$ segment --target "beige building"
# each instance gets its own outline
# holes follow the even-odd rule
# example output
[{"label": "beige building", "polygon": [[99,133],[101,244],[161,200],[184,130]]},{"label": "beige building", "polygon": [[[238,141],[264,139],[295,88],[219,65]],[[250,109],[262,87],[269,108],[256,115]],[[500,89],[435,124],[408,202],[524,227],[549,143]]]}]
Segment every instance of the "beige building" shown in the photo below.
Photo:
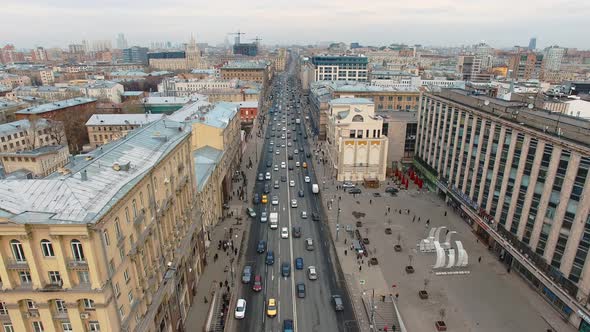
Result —
[{"label": "beige building", "polygon": [[251,81],[261,83],[263,87],[266,87],[273,74],[270,64],[266,61],[258,60],[260,61],[231,61],[220,68],[220,74],[222,79],[236,79],[244,81]]},{"label": "beige building", "polygon": [[86,123],[87,131],[88,129],[89,145],[92,149],[102,145],[103,145],[121,138],[128,134],[130,131],[158,120],[162,118],[164,114],[93,114]]},{"label": "beige building", "polygon": [[3,85],[12,88],[14,88],[18,86],[23,86],[30,85],[31,83],[31,79],[27,76],[21,75],[17,75],[1,72],[0,73],[0,85]]},{"label": "beige building", "polygon": [[194,204],[190,130],[186,125],[170,120],[159,120],[133,132],[127,139],[114,142],[90,154],[81,156],[66,166],[66,170],[48,179],[0,181],[0,208],[3,212],[0,221],[0,268],[3,322],[5,331],[172,331],[182,325],[192,301],[197,280],[203,266],[204,241],[201,222],[193,217],[198,214]]},{"label": "beige building", "polygon": [[200,79],[183,79],[176,77],[173,78],[165,78],[158,86],[158,92],[162,93],[169,96],[189,96],[196,93],[202,93],[202,91],[213,90],[228,90],[238,88],[238,79],[218,79],[214,78]]},{"label": "beige building", "polygon": [[479,236],[506,265],[519,274],[553,306],[562,317],[581,330],[590,329],[590,266],[588,252],[590,245],[590,128],[587,120],[532,107],[523,102],[502,100],[479,95],[456,89],[444,89],[436,93],[424,93],[421,98],[418,123],[418,135],[415,165],[439,192],[446,196],[448,204],[458,209]]},{"label": "beige building", "polygon": [[68,86],[19,86],[10,93],[7,96],[13,99],[18,99],[18,97],[32,97],[47,101],[57,101],[79,97],[83,96],[83,92],[78,87]]},{"label": "beige building", "polygon": [[59,122],[40,118],[33,120],[19,120],[0,125],[0,152],[14,152],[37,149],[38,147],[68,144],[66,138],[63,125]]},{"label": "beige building", "polygon": [[388,138],[382,134],[383,119],[375,114],[373,102],[367,99],[359,98],[339,98],[330,101],[327,130],[327,138],[330,158],[337,173],[336,176],[338,181],[385,181],[386,172],[388,147]]},{"label": "beige building", "polygon": [[43,178],[57,171],[68,162],[69,152],[67,145],[49,145],[30,150],[14,152],[4,152],[0,153],[0,157],[5,173],[10,174],[19,171],[27,173],[36,178]]}]

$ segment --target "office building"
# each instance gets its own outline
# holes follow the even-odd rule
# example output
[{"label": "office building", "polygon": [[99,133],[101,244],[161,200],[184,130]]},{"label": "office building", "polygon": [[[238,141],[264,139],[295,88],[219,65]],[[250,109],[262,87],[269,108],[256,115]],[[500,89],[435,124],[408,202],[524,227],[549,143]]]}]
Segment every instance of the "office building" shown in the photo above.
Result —
[{"label": "office building", "polygon": [[234,89],[238,87],[238,79],[218,79],[214,78],[200,79],[184,79],[176,77],[171,78],[165,78],[158,86],[158,92],[162,93],[168,96],[189,96],[207,90],[221,90]]},{"label": "office building", "polygon": [[236,55],[253,56],[257,56],[258,54],[258,44],[256,43],[241,43],[237,44],[233,44],[233,54]]},{"label": "office building", "polygon": [[123,33],[119,33],[117,36],[116,45],[117,45],[117,49],[123,50],[128,48],[128,44],[124,34]]},{"label": "office building", "polygon": [[545,71],[555,72],[560,70],[562,60],[565,54],[566,49],[558,46],[551,46],[544,50],[543,66]]},{"label": "office building", "polygon": [[528,49],[528,50],[533,51],[536,49],[536,44],[537,40],[536,37],[532,37],[529,42]]},{"label": "office building", "polygon": [[148,62],[150,67],[157,70],[187,70],[186,55],[186,51],[164,51],[162,52],[151,52],[147,54]]},{"label": "office building", "polygon": [[122,56],[123,54],[123,62],[126,63],[135,63],[148,64],[148,48],[146,47],[132,46],[134,47],[123,49]]},{"label": "office building", "polygon": [[486,58],[475,55],[461,55],[458,59],[457,66],[456,70],[462,80],[466,81],[483,82],[487,82],[491,81],[492,76],[487,72],[482,64],[484,59],[489,60]]},{"label": "office building", "polygon": [[368,184],[385,180],[386,173],[388,146],[388,139],[382,134],[383,124],[383,119],[375,114],[374,103],[366,98],[338,98],[330,101],[326,139],[328,144],[328,153],[336,173],[337,181],[363,181]]},{"label": "office building", "polygon": [[195,217],[197,208],[192,204],[194,180],[190,155],[190,130],[182,124],[169,120],[160,120],[132,133],[127,139],[114,142],[93,153],[77,158],[62,171],[42,180],[22,180],[0,181],[0,208],[3,212],[0,272],[2,278],[4,325],[15,331],[146,331],[176,330],[182,324],[193,299],[196,280],[202,271],[204,255],[203,227]]},{"label": "office building", "polygon": [[383,119],[383,126],[382,133],[388,140],[387,164],[387,168],[396,169],[401,164],[409,164],[413,162],[415,152],[418,121],[418,112],[414,111],[410,112],[404,112],[385,110],[381,110],[374,113]]},{"label": "office building", "polygon": [[86,123],[89,139],[89,147],[94,148],[119,139],[127,135],[133,130],[158,120],[162,118],[163,114],[149,114],[93,114]]},{"label": "office building", "polygon": [[364,56],[330,55],[318,55],[311,58],[311,62],[314,67],[315,81],[368,81],[368,58]]},{"label": "office building", "polygon": [[567,320],[582,331],[590,328],[590,313],[587,307],[590,290],[590,267],[588,253],[590,246],[590,128],[586,120],[535,108],[523,102],[507,101],[471,94],[465,90],[446,89],[436,93],[423,93],[419,111],[416,165],[441,195],[445,195],[449,205],[458,209],[477,234],[507,266],[519,274],[553,306]]}]

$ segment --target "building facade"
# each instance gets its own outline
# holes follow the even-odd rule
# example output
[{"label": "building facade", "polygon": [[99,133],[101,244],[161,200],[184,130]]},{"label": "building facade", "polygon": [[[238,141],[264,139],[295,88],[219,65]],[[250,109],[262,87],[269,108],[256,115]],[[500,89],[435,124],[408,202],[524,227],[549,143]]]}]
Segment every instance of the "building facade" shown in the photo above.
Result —
[{"label": "building facade", "polygon": [[328,118],[327,139],[330,159],[336,171],[336,177],[338,181],[385,181],[386,173],[388,146],[388,139],[382,134],[383,124],[383,119],[375,115],[373,102],[363,98],[339,98],[329,101],[330,107]]},{"label": "building facade", "polygon": [[[2,277],[3,301],[6,317],[3,323],[16,331],[145,331],[178,330],[183,323],[192,300],[197,279],[203,268],[204,241],[202,227],[194,215],[189,130],[180,123],[160,120],[136,132],[126,140],[115,142],[102,150],[76,159],[75,163],[68,164],[62,174],[43,180],[0,181],[3,197],[0,209],[4,211],[0,225],[3,235],[0,247],[0,273]],[[19,197],[29,197],[24,203]],[[50,203],[59,200],[60,204]]]},{"label": "building facade", "polygon": [[368,81],[368,58],[364,56],[346,56],[318,55],[311,58],[311,63],[313,64],[315,73],[315,81]]},{"label": "building facade", "polygon": [[31,174],[31,177],[39,178],[43,178],[52,173],[57,172],[59,168],[67,164],[69,160],[69,150],[67,145],[47,145],[36,149],[14,152],[0,152],[0,157],[6,175],[18,171],[24,171]]},{"label": "building facade", "polygon": [[146,65],[148,64],[148,59],[147,55],[148,51],[147,47],[132,46],[134,47],[122,49],[124,50],[122,51],[123,57],[123,62],[128,63],[140,63]]},{"label": "building facade", "polygon": [[383,125],[382,134],[388,138],[387,168],[391,168],[395,169],[400,164],[412,163],[414,158],[416,143],[418,120],[418,112],[376,111],[376,114],[383,119]]},{"label": "building facade", "polygon": [[220,75],[222,79],[229,80],[236,79],[244,81],[251,81],[259,83],[266,87],[272,76],[272,72],[269,63],[265,61],[232,61],[220,67]]},{"label": "building facade", "polygon": [[590,325],[588,302],[590,291],[590,268],[588,253],[590,246],[590,133],[588,122],[582,119],[553,113],[547,110],[531,109],[524,102],[512,102],[481,96],[474,96],[463,90],[448,89],[437,93],[426,93],[422,95],[418,121],[417,166],[447,199],[448,204],[457,208],[478,234],[507,266],[517,271],[558,310],[561,315],[573,324],[587,329]]},{"label": "building facade", "polygon": [[162,118],[163,114],[144,114],[93,114],[86,123],[87,131],[88,129],[89,145],[92,149],[108,143],[119,139],[123,137],[133,130]]},{"label": "building facade", "polygon": [[542,62],[543,64],[543,55],[532,52],[521,52],[512,55],[509,59],[508,71],[509,77],[520,80],[538,79],[542,77],[543,73]]}]

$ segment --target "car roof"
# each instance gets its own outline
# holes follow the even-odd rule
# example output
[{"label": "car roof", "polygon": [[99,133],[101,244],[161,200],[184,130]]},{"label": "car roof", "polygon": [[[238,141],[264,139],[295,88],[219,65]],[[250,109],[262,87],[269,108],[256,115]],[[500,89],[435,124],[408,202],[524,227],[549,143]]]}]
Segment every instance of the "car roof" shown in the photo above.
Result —
[{"label": "car roof", "polygon": [[269,298],[268,302],[269,304],[273,304],[273,306],[276,302],[277,301],[273,298]]},{"label": "car roof", "polygon": [[244,299],[238,299],[237,303],[238,305],[242,305],[246,303],[246,300]]}]

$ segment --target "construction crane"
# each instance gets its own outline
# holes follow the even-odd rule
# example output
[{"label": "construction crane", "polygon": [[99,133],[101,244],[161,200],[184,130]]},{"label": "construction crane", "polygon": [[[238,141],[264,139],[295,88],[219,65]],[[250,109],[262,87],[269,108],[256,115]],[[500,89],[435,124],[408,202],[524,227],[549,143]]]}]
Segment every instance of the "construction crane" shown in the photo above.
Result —
[{"label": "construction crane", "polygon": [[262,39],[257,36],[256,38],[252,39],[249,40],[254,40],[257,45],[260,45],[260,41],[262,41]]},{"label": "construction crane", "polygon": [[240,43],[240,37],[241,35],[245,35],[245,33],[241,32],[239,31],[241,30],[236,31],[238,32],[228,33],[228,35],[233,35],[237,36],[235,38],[235,45],[241,44]]}]

